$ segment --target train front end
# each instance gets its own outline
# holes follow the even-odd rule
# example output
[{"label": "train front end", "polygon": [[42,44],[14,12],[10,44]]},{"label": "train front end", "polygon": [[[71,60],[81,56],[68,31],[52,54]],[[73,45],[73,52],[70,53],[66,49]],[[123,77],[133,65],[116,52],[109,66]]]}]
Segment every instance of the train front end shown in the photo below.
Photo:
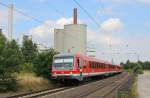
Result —
[{"label": "train front end", "polygon": [[52,68],[52,79],[63,81],[66,80],[79,80],[79,81],[81,80],[81,76],[79,70],[79,68],[77,66],[75,60],[76,62],[75,56],[70,54],[65,55],[59,54],[55,56],[54,57]]}]

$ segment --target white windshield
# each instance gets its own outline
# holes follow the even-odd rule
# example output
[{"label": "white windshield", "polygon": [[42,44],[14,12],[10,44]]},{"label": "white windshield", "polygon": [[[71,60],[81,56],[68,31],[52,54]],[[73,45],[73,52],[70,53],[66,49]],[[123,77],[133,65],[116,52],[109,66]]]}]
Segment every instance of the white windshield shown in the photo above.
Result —
[{"label": "white windshield", "polygon": [[54,61],[54,63],[66,63],[71,62],[72,63],[73,62],[73,58],[56,58]]},{"label": "white windshield", "polygon": [[55,69],[62,70],[72,70],[73,68],[73,57],[65,57],[57,58],[59,57],[55,58],[54,59],[54,64],[53,65]]}]

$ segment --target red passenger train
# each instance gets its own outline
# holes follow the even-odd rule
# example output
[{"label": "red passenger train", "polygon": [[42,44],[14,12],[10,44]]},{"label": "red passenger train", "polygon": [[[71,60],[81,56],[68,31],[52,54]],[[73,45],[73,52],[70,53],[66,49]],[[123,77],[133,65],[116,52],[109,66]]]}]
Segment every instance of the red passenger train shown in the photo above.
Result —
[{"label": "red passenger train", "polygon": [[74,79],[79,81],[83,81],[85,78],[89,78],[93,76],[106,75],[108,75],[114,73],[118,73],[122,72],[122,67],[119,65],[114,65],[108,62],[101,60],[100,60],[90,57],[78,54],[59,54],[55,56],[54,57],[54,61],[52,67],[52,78],[55,79],[59,80],[63,80],[66,79],[64,80]]}]

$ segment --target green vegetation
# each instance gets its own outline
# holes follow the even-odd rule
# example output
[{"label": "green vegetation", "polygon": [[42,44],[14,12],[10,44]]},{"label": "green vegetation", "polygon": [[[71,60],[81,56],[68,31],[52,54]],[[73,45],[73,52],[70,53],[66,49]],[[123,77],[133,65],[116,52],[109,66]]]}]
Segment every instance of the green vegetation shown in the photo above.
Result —
[{"label": "green vegetation", "polygon": [[[150,62],[147,61],[145,62],[140,61],[136,62],[130,62],[128,59],[126,63],[122,63],[120,64],[124,66],[123,67],[125,70],[130,72],[132,82],[131,83],[127,83],[127,85],[129,85],[128,89],[126,90],[122,89],[123,93],[122,91],[122,97],[119,98],[137,98],[138,94],[137,89],[137,78],[138,74],[143,74],[143,70],[150,70]],[[127,92],[129,93],[126,93]]]},{"label": "green vegetation", "polygon": [[53,57],[56,53],[53,49],[51,49],[41,52],[42,51],[38,51],[36,44],[31,41],[33,40],[26,38],[24,39],[21,48],[15,40],[9,41],[6,38],[2,33],[1,31],[0,34],[0,92],[13,91],[15,91],[20,87],[19,82],[23,80],[18,79],[19,74],[24,73],[28,73],[43,77],[44,78],[49,78],[50,74]]},{"label": "green vegetation", "polygon": [[2,32],[0,32],[0,91],[5,91],[9,89],[10,90],[16,90],[17,86],[17,84],[14,73],[19,72],[19,70],[18,65],[21,64],[23,59],[22,58],[21,52],[18,46],[18,45],[15,40],[9,41],[7,41],[5,37],[2,34]]},{"label": "green vegetation", "polygon": [[53,68],[49,65],[52,65],[53,57],[56,53],[53,49],[49,49],[49,50],[43,52],[38,54],[38,55],[34,60],[33,62],[34,66],[34,72],[39,76],[45,77],[46,78],[50,78],[51,72],[51,68]]},{"label": "green vegetation", "polygon": [[140,61],[136,62],[130,62],[128,59],[126,63],[121,63],[122,66],[123,64],[123,68],[128,71],[131,72],[136,73],[143,74],[143,70],[150,70],[150,62],[146,61],[144,62]]},{"label": "green vegetation", "polygon": [[23,41],[23,47],[22,45],[21,49],[25,62],[33,62],[34,58],[37,56],[38,52],[37,45],[34,43],[33,43],[31,39],[24,38]]}]

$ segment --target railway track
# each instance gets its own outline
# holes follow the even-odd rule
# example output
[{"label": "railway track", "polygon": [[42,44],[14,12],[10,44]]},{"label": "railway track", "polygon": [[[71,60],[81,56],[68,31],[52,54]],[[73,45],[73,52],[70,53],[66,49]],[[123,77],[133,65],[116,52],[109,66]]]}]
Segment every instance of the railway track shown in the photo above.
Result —
[{"label": "railway track", "polygon": [[[106,96],[110,94],[112,92],[124,82],[124,79],[120,79],[122,80],[119,79],[123,77],[127,79],[129,77],[127,76],[125,77],[121,75],[119,77],[113,78],[109,80],[105,81],[101,81],[101,84],[98,85],[94,88],[86,90],[88,91],[84,93],[79,95],[79,96],[73,98],[106,98]],[[97,95],[95,92],[97,92],[98,91]]]},{"label": "railway track", "polygon": [[95,90],[96,91],[92,93],[92,92],[87,95],[79,97],[76,98],[96,98],[94,97],[98,98],[96,97],[101,98],[117,98],[113,96],[111,96],[111,92],[112,93],[116,90],[124,83],[129,79],[129,76],[127,76],[123,78],[109,83],[109,84],[104,86],[100,88],[98,88]]},{"label": "railway track", "polygon": [[[9,98],[41,98],[39,97],[44,98],[82,98],[86,97],[92,93],[93,93],[98,90],[100,89],[104,89],[110,85],[110,84],[114,84],[114,80],[115,81],[120,78],[125,76],[123,75],[125,74],[119,74],[121,75],[117,75],[113,77],[105,78],[107,79],[97,80],[93,81],[84,83],[77,86],[70,86],[53,89],[50,89],[44,90],[37,92],[33,92],[26,94],[22,94],[14,96],[6,97]],[[88,84],[89,86],[91,83],[93,86],[91,89],[90,85],[88,88]],[[86,89],[84,93],[82,92],[84,89],[82,89],[83,88],[84,88],[85,86],[85,88]],[[60,92],[61,94],[61,92],[65,94],[62,96],[61,96]],[[76,93],[74,94],[72,94],[74,91],[74,90],[76,91]],[[76,90],[75,89],[78,89],[78,87],[80,90],[78,90]],[[58,93],[58,97],[54,95],[57,95]],[[71,95],[67,95],[70,93]],[[88,97],[91,98],[93,97]],[[98,82],[98,86],[97,84]],[[80,88],[80,87],[82,88],[81,89]],[[79,91],[81,90],[81,91],[81,92]],[[60,93],[60,97],[59,95]]]},{"label": "railway track", "polygon": [[68,89],[70,87],[59,87],[61,88],[51,89],[47,89],[35,92],[33,92],[22,94],[11,96],[5,98],[36,98],[47,94],[51,94],[54,93]]},{"label": "railway track", "polygon": [[[93,93],[99,91],[101,92],[99,93],[100,95],[101,93],[102,98],[105,98],[106,95],[110,93],[110,90],[109,89],[113,90],[112,89],[112,88],[115,89],[115,87],[119,87],[117,86],[124,81],[124,79],[128,78],[128,74],[125,73],[112,77],[102,80],[90,83],[89,84],[76,87],[69,89],[59,92],[48,95],[43,96],[40,98],[101,98],[101,97],[97,96],[93,96],[96,95]],[[91,94],[94,94],[92,97],[91,96]],[[124,77],[123,78],[123,79],[120,78]]]}]

